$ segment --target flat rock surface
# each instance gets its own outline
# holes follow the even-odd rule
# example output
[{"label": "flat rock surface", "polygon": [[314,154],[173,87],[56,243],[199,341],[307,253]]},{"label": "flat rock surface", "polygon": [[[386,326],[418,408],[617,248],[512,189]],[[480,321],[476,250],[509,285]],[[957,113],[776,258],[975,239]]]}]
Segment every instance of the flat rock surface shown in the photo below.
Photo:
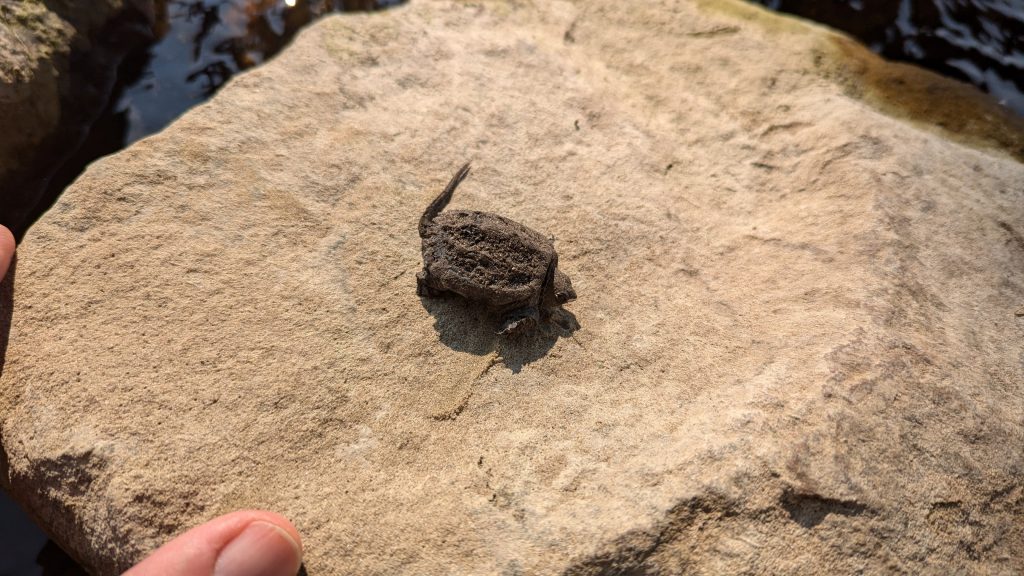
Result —
[{"label": "flat rock surface", "polygon": [[[421,0],[385,13],[326,17],[271,63],[245,74],[160,134],[93,165],[27,235],[3,301],[6,347],[0,386],[3,483],[60,542],[96,574],[116,574],[185,528],[234,509],[263,506],[290,517],[304,536],[308,574],[924,573],[1024,571],[1024,358],[1021,354],[1024,306],[1024,173],[1012,120],[974,91],[925,73],[932,91],[824,29],[732,2],[458,2]],[[557,324],[521,340],[498,338],[476,311],[455,300],[419,299],[414,290],[420,259],[418,216],[460,165],[470,159],[475,167],[451,207],[494,211],[550,235],[580,297]],[[962,128],[942,131],[927,114],[958,93]],[[877,77],[906,83],[902,102],[882,107]]]}]

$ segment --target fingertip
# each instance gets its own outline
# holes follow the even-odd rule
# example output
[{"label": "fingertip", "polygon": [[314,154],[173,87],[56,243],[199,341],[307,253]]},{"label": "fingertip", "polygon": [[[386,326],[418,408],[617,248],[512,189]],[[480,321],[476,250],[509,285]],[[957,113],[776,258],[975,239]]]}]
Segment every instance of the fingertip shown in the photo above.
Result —
[{"label": "fingertip", "polygon": [[214,569],[213,576],[296,576],[301,564],[301,549],[298,542],[280,525],[263,520],[254,520],[219,553]]},{"label": "fingertip", "polygon": [[236,575],[257,576],[294,576],[301,566],[302,546],[298,531],[288,519],[274,512],[259,510],[243,510],[221,516],[194,528],[168,542],[126,573],[125,576],[232,576]]},{"label": "fingertip", "polygon": [[4,278],[11,262],[16,248],[14,236],[9,229],[0,224],[0,281]]},{"label": "fingertip", "polygon": [[301,537],[296,527],[285,517],[272,511],[252,509],[239,511],[220,517],[224,518],[237,515],[250,521],[262,520],[281,529],[293,540],[297,550],[301,555],[302,549]]}]

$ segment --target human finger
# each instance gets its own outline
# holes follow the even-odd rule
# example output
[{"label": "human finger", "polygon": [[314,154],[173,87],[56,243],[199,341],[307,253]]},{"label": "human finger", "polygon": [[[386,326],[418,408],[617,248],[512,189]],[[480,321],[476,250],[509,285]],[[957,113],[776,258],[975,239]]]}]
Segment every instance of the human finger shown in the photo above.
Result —
[{"label": "human finger", "polygon": [[125,576],[296,576],[301,564],[301,540],[296,529],[287,519],[273,512],[253,510],[244,510],[224,515],[192,529],[170,541],[123,575]]},{"label": "human finger", "polygon": [[15,240],[10,230],[4,226],[0,224],[0,281],[4,278],[11,262],[15,251]]}]

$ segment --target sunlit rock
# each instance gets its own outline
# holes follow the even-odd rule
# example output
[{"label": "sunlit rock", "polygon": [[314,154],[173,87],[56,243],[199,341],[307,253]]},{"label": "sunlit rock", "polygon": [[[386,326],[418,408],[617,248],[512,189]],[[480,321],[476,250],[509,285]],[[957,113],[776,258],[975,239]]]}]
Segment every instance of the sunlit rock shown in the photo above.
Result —
[{"label": "sunlit rock", "polygon": [[[92,166],[27,236],[1,317],[10,325],[0,386],[4,482],[66,548],[97,574],[116,574],[186,528],[236,508],[270,508],[292,519],[304,537],[308,574],[931,573],[1024,572],[1021,345],[1024,297],[1024,175],[1014,123],[978,92],[928,74],[890,66],[823,29],[734,2],[421,2],[384,13],[328,17],[309,28],[277,59],[234,80],[218,95],[162,132]],[[580,327],[571,333],[552,325],[528,339],[500,339],[465,303],[417,298],[418,218],[456,168],[470,159],[475,169],[451,207],[493,211],[550,234],[579,298],[568,307]]]}]

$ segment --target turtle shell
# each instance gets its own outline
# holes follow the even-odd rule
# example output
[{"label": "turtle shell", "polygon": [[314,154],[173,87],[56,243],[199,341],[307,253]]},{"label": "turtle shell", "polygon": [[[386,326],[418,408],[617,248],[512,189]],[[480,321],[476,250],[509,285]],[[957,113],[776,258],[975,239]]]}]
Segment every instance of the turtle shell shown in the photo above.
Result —
[{"label": "turtle shell", "polygon": [[434,289],[454,292],[470,300],[484,303],[493,308],[510,308],[537,302],[555,252],[552,241],[538,232],[510,219],[491,213],[461,210],[453,210],[438,214],[427,229],[422,242],[422,251],[429,284]]}]

